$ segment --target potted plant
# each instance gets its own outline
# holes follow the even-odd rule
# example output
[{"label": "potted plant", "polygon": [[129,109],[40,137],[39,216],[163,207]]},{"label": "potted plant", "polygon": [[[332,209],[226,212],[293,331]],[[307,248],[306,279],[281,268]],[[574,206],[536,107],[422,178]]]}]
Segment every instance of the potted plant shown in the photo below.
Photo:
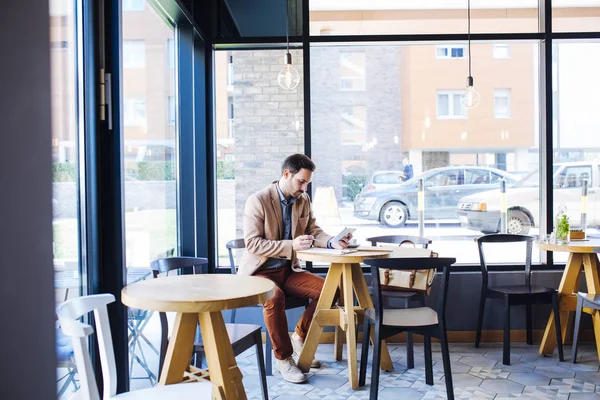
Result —
[{"label": "potted plant", "polygon": [[565,244],[569,242],[569,238],[570,228],[569,219],[566,213],[561,213],[557,219],[556,228],[556,240],[558,244]]}]

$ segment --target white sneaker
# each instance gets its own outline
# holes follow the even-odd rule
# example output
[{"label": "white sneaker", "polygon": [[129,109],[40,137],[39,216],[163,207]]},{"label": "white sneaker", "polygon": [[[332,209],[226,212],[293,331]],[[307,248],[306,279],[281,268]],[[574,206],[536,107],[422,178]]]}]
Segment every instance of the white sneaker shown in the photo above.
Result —
[{"label": "white sneaker", "polygon": [[307,379],[300,369],[297,366],[293,358],[289,357],[284,360],[277,360],[277,365],[283,379],[289,382],[294,383],[306,383]]},{"label": "white sneaker", "polygon": [[[303,343],[300,338],[298,334],[294,332],[291,337],[291,341],[293,349],[293,354],[298,358],[299,358],[303,348]],[[313,368],[320,368],[321,364],[319,360],[313,359],[310,367]]]}]

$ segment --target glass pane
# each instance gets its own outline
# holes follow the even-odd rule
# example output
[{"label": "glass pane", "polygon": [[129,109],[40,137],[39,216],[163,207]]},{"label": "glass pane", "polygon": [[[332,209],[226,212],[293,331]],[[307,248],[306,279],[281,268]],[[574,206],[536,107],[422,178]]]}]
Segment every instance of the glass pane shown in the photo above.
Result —
[{"label": "glass pane", "polygon": [[[130,2],[133,6],[123,11],[123,81],[124,169],[125,224],[127,284],[151,277],[150,262],[155,258],[175,254],[177,246],[176,173],[176,120],[175,73],[174,28],[166,23],[148,3],[142,8],[135,2]],[[132,390],[155,385],[158,375],[158,350],[160,346],[160,325],[157,313],[128,308],[129,343],[131,367],[130,376]]]},{"label": "glass pane", "polygon": [[[572,229],[582,229],[582,188],[584,180],[588,180],[589,190],[587,199],[586,234],[588,238],[600,237],[600,232],[597,228],[600,224],[600,192],[597,192],[600,181],[599,169],[600,155],[597,144],[597,133],[600,128],[600,115],[598,114],[597,99],[600,88],[600,77],[597,72],[600,67],[600,42],[569,42],[559,43],[554,46],[555,56],[553,68],[557,75],[554,84],[554,169],[554,216],[562,205],[565,209]],[[567,254],[554,252],[555,259],[564,262],[567,258]]]},{"label": "glass pane", "polygon": [[552,0],[553,12],[552,28],[554,32],[596,32],[600,31],[600,0],[573,1],[571,0]]},{"label": "glass pane", "polygon": [[[314,36],[323,35],[375,35],[398,34],[451,34],[467,32],[467,2],[463,0],[427,1],[392,1],[386,0],[354,1],[310,0],[310,34]],[[524,0],[506,5],[505,1],[471,2],[471,33],[505,33],[538,32],[538,0]],[[444,56],[451,56],[452,51],[448,51]],[[453,52],[459,57],[460,49]]]},{"label": "glass pane", "polygon": [[[77,56],[75,1],[66,1],[50,0],[50,42],[52,113],[53,202],[53,239],[55,282],[55,297],[57,304],[76,297],[82,294],[82,287],[79,245],[79,204],[78,173],[79,165],[77,111],[77,95],[78,85],[76,72]],[[80,386],[76,368],[71,340],[62,334],[57,325],[56,336],[57,368],[57,391],[59,400],[69,398]]]},{"label": "glass pane", "polygon": [[449,95],[447,94],[438,94],[437,97],[437,113],[438,117],[449,116],[450,114]]},{"label": "glass pane", "polygon": [[[479,106],[466,112],[460,101],[468,69],[465,61],[438,57],[441,44],[371,45],[315,45],[311,47],[311,78],[312,158],[317,166],[313,179],[313,204],[326,206],[314,208],[319,223],[327,232],[336,233],[346,226],[357,228],[353,235],[363,244],[366,238],[381,235],[418,235],[417,189],[419,177],[425,179],[425,236],[433,240],[433,248],[441,254],[456,257],[459,263],[478,263],[478,254],[472,240],[483,233],[498,231],[500,216],[499,176],[505,178],[509,186],[517,182],[523,172],[538,170],[538,98],[537,87],[538,43],[511,43],[511,58],[495,59],[493,53],[493,43],[472,45],[474,86],[482,94]],[[365,54],[364,68],[367,85],[364,92],[342,92],[337,84],[340,72],[338,61],[343,51]],[[523,227],[531,234],[537,234],[539,204],[538,183],[525,200],[509,187],[508,203],[511,209],[526,208],[534,224]],[[358,109],[366,116],[360,130],[363,142],[347,142],[348,127],[357,125],[332,123],[332,116]],[[510,89],[513,112],[511,119],[495,119],[494,89],[499,87]],[[501,250],[488,254],[489,262],[516,262],[523,253]],[[388,171],[403,177],[401,181],[376,183],[377,176]],[[332,144],[342,143],[332,152]],[[533,257],[539,261],[539,251]]]},{"label": "glass pane", "polygon": [[457,93],[453,93],[453,114],[456,116],[460,117],[464,117],[466,114],[466,110],[462,104],[461,101],[461,94]]},{"label": "glass pane", "polygon": [[[259,51],[217,51],[215,56],[217,137],[216,146],[217,167],[218,253],[219,267],[229,268],[230,264],[225,244],[230,240],[243,237],[242,219],[246,198],[280,177],[282,162],[289,154],[304,153],[304,128],[303,81],[295,90],[289,91],[277,85],[277,75],[283,66],[285,52],[281,50],[263,50]],[[343,120],[341,108],[329,114],[329,121],[339,131],[344,124],[352,139],[360,135],[360,125],[364,118],[360,110],[346,110],[347,119]],[[303,62],[301,50],[292,50],[293,64],[302,78]],[[335,67],[339,83],[341,57],[337,53]],[[228,62],[232,65],[229,69],[233,71],[233,82],[228,86]],[[241,257],[242,251],[234,253],[237,261]],[[312,84],[325,84],[314,80]]]}]

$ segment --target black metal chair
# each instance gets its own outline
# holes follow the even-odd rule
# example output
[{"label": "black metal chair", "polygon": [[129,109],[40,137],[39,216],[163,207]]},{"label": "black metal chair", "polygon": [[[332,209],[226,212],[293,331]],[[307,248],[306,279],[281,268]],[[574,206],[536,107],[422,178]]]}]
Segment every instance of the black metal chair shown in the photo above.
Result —
[{"label": "black metal chair", "polygon": [[[427,249],[432,240],[416,236],[402,235],[390,235],[386,236],[378,236],[365,239],[370,242],[372,246],[376,246],[377,243],[394,244],[401,246],[406,243],[410,243],[423,248]],[[383,299],[390,299],[392,298],[402,300],[404,303],[404,308],[409,308],[411,301],[418,301],[421,306],[425,306],[425,294],[421,292],[397,291],[387,290],[382,290]],[[406,334],[406,346],[407,368],[411,369],[414,368],[414,346],[412,333],[408,332]],[[369,292],[372,293],[372,286],[369,286]]]},{"label": "black metal chair", "polygon": [[[381,341],[400,332],[409,332],[424,335],[424,349],[426,381],[427,385],[433,385],[433,367],[431,343],[431,337],[440,339],[447,396],[448,400],[453,400],[454,396],[447,336],[445,315],[450,267],[457,259],[451,258],[434,258],[408,258],[396,259],[392,258],[370,259],[364,260],[365,264],[370,265],[373,284],[373,296],[374,309],[366,309],[364,315],[364,324],[359,377],[359,386],[365,386],[370,330],[372,324],[374,328],[374,345],[371,376],[370,400],[377,399],[378,394],[381,351]],[[406,309],[384,309],[383,296],[379,274],[379,268],[388,268],[394,270],[436,269],[441,275],[438,297],[437,310],[426,307],[421,307]]]},{"label": "black metal chair", "polygon": [[[564,361],[560,324],[557,289],[531,285],[531,265],[533,237],[524,235],[508,234],[491,234],[477,238],[482,276],[482,283],[479,307],[475,347],[479,347],[486,299],[490,298],[503,300],[505,308],[504,325],[503,364],[510,365],[510,307],[514,305],[526,305],[526,338],[527,344],[533,344],[531,304],[553,304],[555,324],[560,361]],[[488,286],[489,276],[483,248],[484,243],[515,243],[520,242],[526,243],[525,274],[525,285],[492,286]]]},{"label": "black metal chair", "polygon": [[[245,248],[245,243],[243,238],[241,239],[235,239],[226,243],[226,247],[228,251],[230,261],[231,273],[236,275],[237,271],[237,268],[233,254],[233,250]],[[301,307],[307,308],[310,300],[301,298],[286,296],[286,302],[285,306],[286,310]],[[272,374],[272,344],[268,332],[266,334],[266,374],[271,377]],[[231,322],[235,323],[236,312],[235,308],[232,312]],[[258,307],[262,307],[260,304]]]},{"label": "black metal chair", "polygon": [[[256,346],[256,352],[259,376],[261,381],[261,386],[262,396],[264,400],[268,400],[268,389],[266,376],[265,363],[262,345],[261,327],[259,325],[243,324],[237,324],[233,323],[225,324],[233,350],[234,356],[237,356],[253,346]],[[167,273],[174,270],[190,270],[194,274],[199,274],[206,273],[206,266],[208,262],[207,258],[185,257],[169,257],[154,260],[151,264],[154,278],[157,278],[160,273]],[[166,354],[168,343],[168,321],[165,312],[159,312],[161,327],[161,340],[159,364],[159,370],[162,370]],[[195,357],[194,363],[196,367],[201,368],[204,351],[204,345],[197,329],[193,352]]]},{"label": "black metal chair", "polygon": [[578,301],[576,312],[574,331],[573,336],[572,353],[571,362],[576,363],[578,344],[580,329],[581,317],[583,308],[588,308],[594,310],[600,310],[600,295],[596,294],[591,294],[580,292],[579,291],[577,295]]}]

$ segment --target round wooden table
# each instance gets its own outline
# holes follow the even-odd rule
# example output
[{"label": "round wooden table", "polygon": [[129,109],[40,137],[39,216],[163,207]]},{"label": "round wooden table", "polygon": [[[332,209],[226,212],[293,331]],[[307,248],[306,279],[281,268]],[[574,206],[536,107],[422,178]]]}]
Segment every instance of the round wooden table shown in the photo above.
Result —
[{"label": "round wooden table", "polygon": [[[303,372],[308,372],[319,342],[324,326],[336,326],[334,353],[336,360],[341,360],[342,350],[342,331],[345,331],[347,347],[349,381],[353,389],[358,389],[358,363],[356,349],[357,340],[356,333],[356,323],[362,323],[364,318],[364,308],[374,308],[360,264],[365,258],[385,258],[391,253],[391,249],[367,247],[356,252],[339,255],[335,250],[319,249],[306,250],[297,252],[298,259],[306,261],[330,263],[330,267],[326,277],[323,289],[319,298],[313,319],[305,340],[303,350],[299,358],[298,365]],[[385,343],[382,349],[381,367],[385,370],[393,370],[392,362]],[[338,288],[341,290],[338,308],[332,308]],[[354,306],[354,299],[353,292],[358,300],[358,307]]]},{"label": "round wooden table", "polygon": [[256,277],[232,275],[206,274],[204,275],[181,275],[142,281],[129,285],[122,290],[122,302],[129,307],[162,312],[176,312],[177,314],[160,377],[159,384],[163,385],[181,382],[189,365],[192,354],[196,329],[199,321],[202,334],[210,378],[214,386],[213,399],[247,399],[242,381],[242,375],[236,363],[221,311],[264,303],[273,296],[274,284],[269,280]]},{"label": "round wooden table", "polygon": [[[579,288],[582,265],[585,273],[588,294],[600,294],[600,283],[598,271],[599,265],[598,254],[600,250],[600,240],[572,241],[567,244],[561,244],[535,243],[540,250],[563,252],[570,252],[558,289],[560,316],[563,342],[567,334],[567,330],[571,328],[571,317],[577,306],[577,298],[576,294]],[[539,354],[552,354],[556,345],[556,336],[554,331],[553,312],[551,312],[539,349]],[[592,314],[598,356],[600,359],[600,314],[590,309],[583,310]]]}]

